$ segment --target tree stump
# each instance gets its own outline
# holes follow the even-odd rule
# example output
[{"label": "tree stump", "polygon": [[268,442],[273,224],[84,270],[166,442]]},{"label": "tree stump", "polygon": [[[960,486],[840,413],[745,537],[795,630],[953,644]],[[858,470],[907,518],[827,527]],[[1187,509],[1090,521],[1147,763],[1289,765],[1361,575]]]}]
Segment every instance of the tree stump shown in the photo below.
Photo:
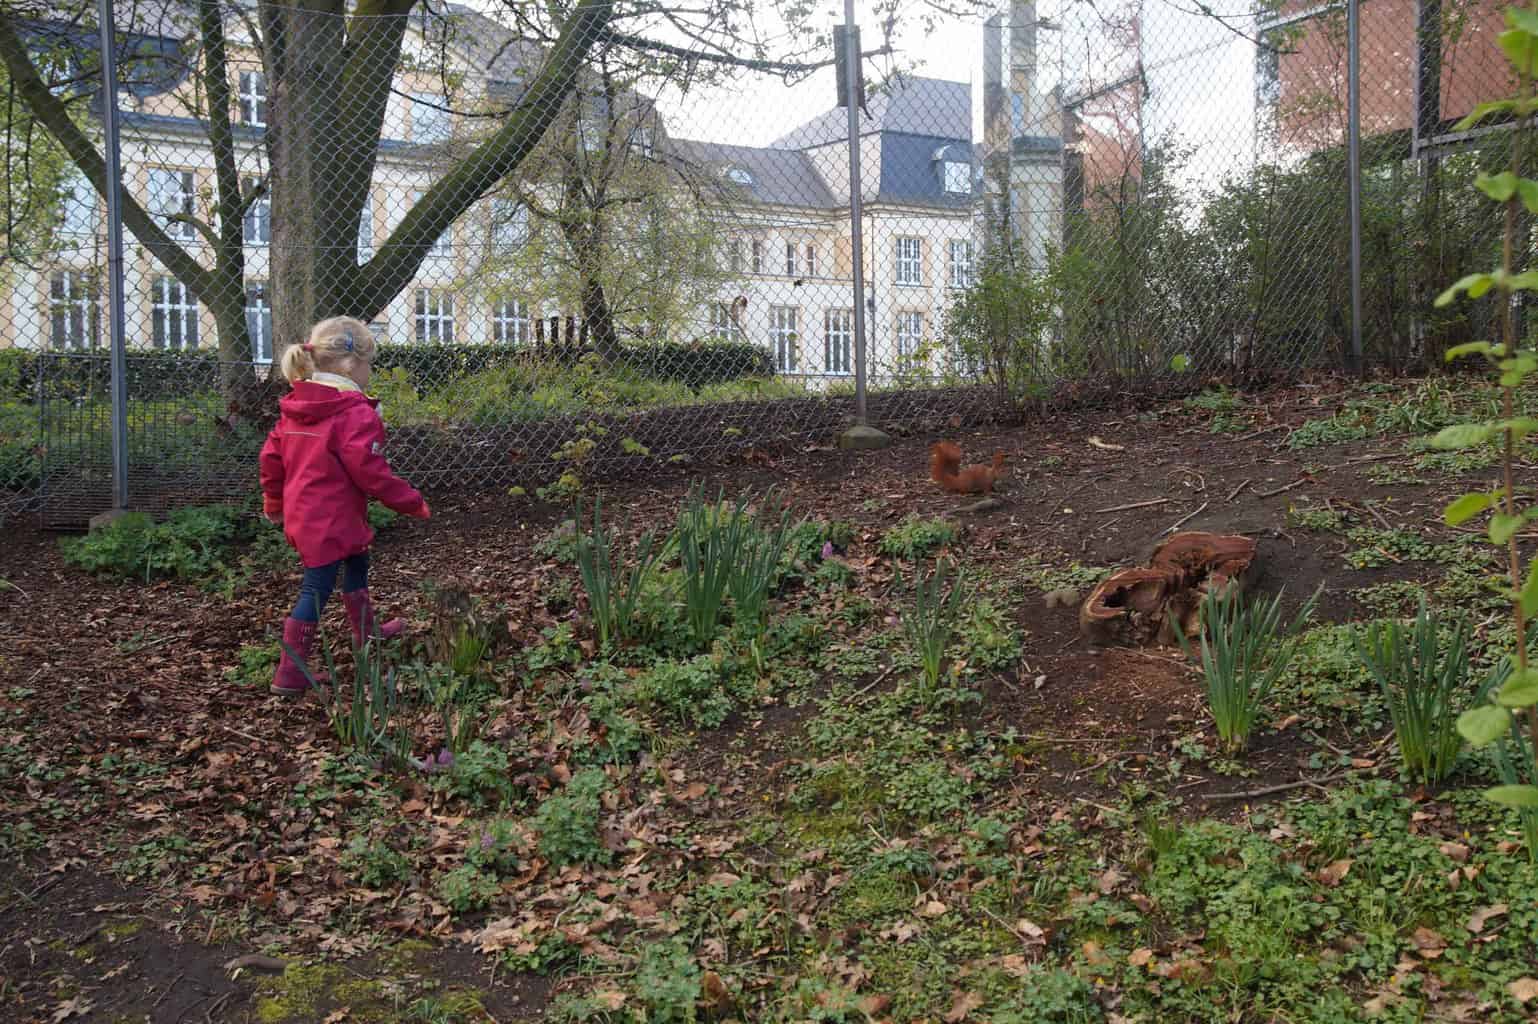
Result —
[{"label": "tree stump", "polygon": [[1080,608],[1081,631],[1094,646],[1174,645],[1182,633],[1190,639],[1200,633],[1200,605],[1207,594],[1247,583],[1256,553],[1256,541],[1244,536],[1191,532],[1177,534],[1155,547],[1147,566],[1118,570],[1095,588]]}]

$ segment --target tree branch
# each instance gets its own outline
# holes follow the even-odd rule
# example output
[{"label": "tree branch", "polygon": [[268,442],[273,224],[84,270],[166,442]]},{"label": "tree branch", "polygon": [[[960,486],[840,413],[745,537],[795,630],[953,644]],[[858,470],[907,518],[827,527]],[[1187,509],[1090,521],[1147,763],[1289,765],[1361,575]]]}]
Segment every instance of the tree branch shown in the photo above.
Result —
[{"label": "tree branch", "polygon": [[[774,73],[795,74],[810,72],[834,65],[834,59],[811,63],[778,61],[740,57],[726,54],[690,49],[630,34],[604,29],[601,36],[604,42],[633,49],[663,54],[692,62],[708,63]],[[862,59],[893,54],[894,49],[889,45],[860,53]]]}]

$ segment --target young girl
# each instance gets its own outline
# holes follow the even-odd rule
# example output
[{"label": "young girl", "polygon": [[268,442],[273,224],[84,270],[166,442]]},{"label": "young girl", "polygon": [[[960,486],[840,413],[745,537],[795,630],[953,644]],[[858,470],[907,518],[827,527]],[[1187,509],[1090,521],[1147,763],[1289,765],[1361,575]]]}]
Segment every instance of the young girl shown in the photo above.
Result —
[{"label": "young girl", "polygon": [[365,395],[376,345],[367,326],[354,318],[336,317],[315,324],[306,343],[285,350],[280,368],[293,389],[280,402],[280,417],[260,455],[260,478],[266,517],[284,527],[286,539],[298,551],[305,570],[298,600],[283,627],[284,650],[271,687],[273,693],[301,696],[309,685],[300,664],[310,662],[317,623],[341,571],[344,604],[356,645],[368,638],[397,636],[404,626],[398,620],[376,626],[367,588],[368,550],[374,535],[367,522],[367,502],[372,497],[398,513],[426,519],[431,512],[420,493],[392,472],[382,453],[385,435],[376,400]]}]

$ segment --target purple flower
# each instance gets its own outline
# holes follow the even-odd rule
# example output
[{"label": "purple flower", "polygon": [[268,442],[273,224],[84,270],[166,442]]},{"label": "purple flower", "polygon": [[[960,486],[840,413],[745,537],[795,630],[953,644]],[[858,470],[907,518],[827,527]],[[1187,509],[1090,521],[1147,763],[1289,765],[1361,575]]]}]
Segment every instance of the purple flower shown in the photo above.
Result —
[{"label": "purple flower", "polygon": [[480,842],[480,846],[482,850],[491,850],[495,845],[495,839],[491,834],[487,833],[482,835]]},{"label": "purple flower", "polygon": [[436,760],[437,765],[441,767],[450,767],[453,763],[454,757],[450,750],[445,747],[440,750]]},{"label": "purple flower", "polygon": [[834,547],[830,540],[824,543],[821,554],[822,558],[826,560],[832,557],[834,553]]}]

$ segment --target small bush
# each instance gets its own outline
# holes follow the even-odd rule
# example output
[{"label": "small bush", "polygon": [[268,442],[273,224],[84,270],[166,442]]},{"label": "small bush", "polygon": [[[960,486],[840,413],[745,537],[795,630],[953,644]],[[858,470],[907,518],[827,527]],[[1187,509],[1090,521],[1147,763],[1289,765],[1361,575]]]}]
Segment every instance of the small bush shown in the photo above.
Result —
[{"label": "small bush", "polygon": [[250,527],[242,523],[240,513],[232,506],[205,506],[180,510],[158,525],[144,513],[130,513],[109,525],[79,538],[65,538],[60,544],[66,562],[90,573],[146,580],[165,578],[192,580],[210,577],[229,564],[229,547],[250,534]]},{"label": "small bush", "polygon": [[556,868],[574,864],[608,863],[612,855],[602,844],[599,832],[602,794],[608,789],[609,783],[603,772],[597,768],[583,770],[574,776],[562,792],[545,799],[529,822],[539,836],[539,848],[542,855]]},{"label": "small bush", "polygon": [[467,863],[439,877],[434,887],[435,896],[456,913],[464,913],[487,908],[502,890],[497,879]]},{"label": "small bush", "polygon": [[342,869],[360,884],[373,889],[380,889],[387,886],[408,881],[411,873],[410,860],[381,839],[360,835],[354,837],[345,849],[341,861]]},{"label": "small bush", "polygon": [[662,661],[637,680],[632,691],[638,702],[658,708],[678,723],[697,728],[716,728],[731,714],[734,702],[726,690],[722,669],[710,655],[701,655],[685,661]]},{"label": "small bush", "polygon": [[881,551],[888,556],[913,561],[928,556],[944,546],[953,543],[959,535],[958,526],[943,519],[925,519],[911,515],[900,523],[884,532],[881,542]]}]

